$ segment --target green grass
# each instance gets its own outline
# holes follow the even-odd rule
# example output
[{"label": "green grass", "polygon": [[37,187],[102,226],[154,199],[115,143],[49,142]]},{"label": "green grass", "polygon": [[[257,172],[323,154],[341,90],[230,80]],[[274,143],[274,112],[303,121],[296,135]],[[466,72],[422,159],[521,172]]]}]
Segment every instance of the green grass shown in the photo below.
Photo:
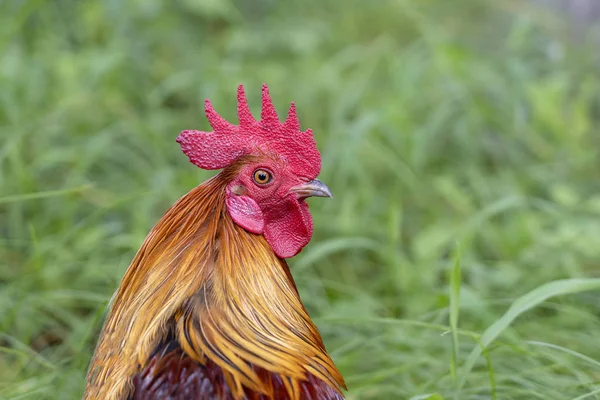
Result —
[{"label": "green grass", "polygon": [[565,20],[520,1],[299,1],[250,0],[106,1],[25,0],[0,2],[0,399],[80,399],[86,370],[110,298],[133,255],[152,226],[176,199],[213,174],[191,166],[173,139],[183,128],[209,129],[201,105],[209,97],[222,115],[235,121],[235,89],[244,82],[251,107],[258,114],[260,83],[267,82],[280,113],[295,100],[303,127],[313,127],[323,158],[322,180],[331,187],[336,199],[311,201],[316,230],[311,244],[290,263],[303,298],[349,386],[348,399],[600,399],[600,79],[596,45],[574,37]]}]

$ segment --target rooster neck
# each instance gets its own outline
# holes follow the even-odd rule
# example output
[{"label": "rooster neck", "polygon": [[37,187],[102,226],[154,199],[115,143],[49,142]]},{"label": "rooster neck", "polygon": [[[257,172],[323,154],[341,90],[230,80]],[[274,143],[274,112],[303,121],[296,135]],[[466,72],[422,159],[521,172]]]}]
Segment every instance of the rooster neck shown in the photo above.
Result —
[{"label": "rooster neck", "polygon": [[213,251],[213,265],[202,288],[188,301],[177,321],[177,339],[185,353],[201,363],[208,359],[223,370],[230,389],[236,398],[243,398],[246,389],[270,396],[272,389],[260,376],[258,371],[263,370],[279,375],[285,384],[289,399],[300,399],[300,384],[311,375],[337,391],[344,385],[342,378],[326,351],[319,333],[303,306],[286,262],[276,256],[263,236],[250,233],[235,224],[224,207],[219,220]]},{"label": "rooster neck", "polygon": [[254,367],[279,375],[285,384],[290,399],[300,399],[299,384],[311,374],[338,391],[344,384],[340,374],[327,354],[318,331],[303,307],[287,264],[276,256],[264,238],[247,232],[233,222],[225,207],[225,187],[235,170],[226,168],[221,174],[197,187],[177,201],[165,214],[148,235],[125,275],[115,295],[89,371],[85,399],[121,399],[131,392],[131,377],[145,366],[152,352],[168,333],[173,330],[183,351],[196,362],[203,363],[209,360],[220,367],[233,394],[241,399],[245,387],[268,396],[271,389],[259,376]]}]

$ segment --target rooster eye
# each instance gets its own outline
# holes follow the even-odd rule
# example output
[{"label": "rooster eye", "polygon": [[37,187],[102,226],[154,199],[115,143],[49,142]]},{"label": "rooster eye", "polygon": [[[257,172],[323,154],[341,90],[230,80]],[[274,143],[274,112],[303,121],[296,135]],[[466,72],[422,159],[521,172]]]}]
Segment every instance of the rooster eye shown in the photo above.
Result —
[{"label": "rooster eye", "polygon": [[259,169],[255,171],[253,176],[256,183],[262,185],[269,183],[271,181],[272,177],[271,173],[267,171],[262,169]]}]

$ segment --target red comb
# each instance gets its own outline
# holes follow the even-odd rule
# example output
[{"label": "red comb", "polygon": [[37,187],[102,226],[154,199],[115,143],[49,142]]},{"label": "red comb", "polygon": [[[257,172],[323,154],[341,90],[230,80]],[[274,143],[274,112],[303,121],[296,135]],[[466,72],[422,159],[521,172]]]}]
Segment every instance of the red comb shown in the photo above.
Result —
[{"label": "red comb", "polygon": [[243,85],[239,85],[237,94],[239,127],[228,122],[217,113],[209,100],[205,100],[205,110],[207,118],[214,132],[204,132],[192,130],[185,130],[178,136],[177,141],[192,163],[203,169],[211,170],[224,168],[229,165],[242,155],[262,153],[273,153],[284,159],[297,175],[313,179],[319,174],[321,166],[321,158],[316,146],[311,130],[301,131],[294,103],[291,104],[285,123],[281,123],[270,97],[267,85],[263,83],[262,92],[262,108],[260,121],[255,120],[250,111],[244,91]]}]

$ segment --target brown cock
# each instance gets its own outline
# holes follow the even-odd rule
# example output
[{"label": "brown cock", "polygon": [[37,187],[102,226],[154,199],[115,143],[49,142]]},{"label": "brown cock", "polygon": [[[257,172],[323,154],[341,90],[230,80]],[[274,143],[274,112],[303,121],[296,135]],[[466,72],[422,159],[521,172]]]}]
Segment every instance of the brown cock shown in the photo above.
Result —
[{"label": "brown cock", "polygon": [[224,120],[207,99],[204,110],[214,132],[183,131],[176,140],[192,163],[203,169],[222,171],[181,198],[169,209],[151,231],[134,258],[111,302],[110,310],[89,368],[84,398],[89,400],[126,399],[329,400],[343,398],[344,381],[325,349],[321,336],[304,308],[285,259],[295,256],[310,241],[314,225],[305,199],[312,196],[331,197],[330,189],[316,178],[321,168],[321,160],[311,130],[301,131],[293,102],[285,122],[281,123],[270,98],[267,86],[263,85],[261,121],[255,120],[249,109],[242,85],[238,89],[238,127]]}]

